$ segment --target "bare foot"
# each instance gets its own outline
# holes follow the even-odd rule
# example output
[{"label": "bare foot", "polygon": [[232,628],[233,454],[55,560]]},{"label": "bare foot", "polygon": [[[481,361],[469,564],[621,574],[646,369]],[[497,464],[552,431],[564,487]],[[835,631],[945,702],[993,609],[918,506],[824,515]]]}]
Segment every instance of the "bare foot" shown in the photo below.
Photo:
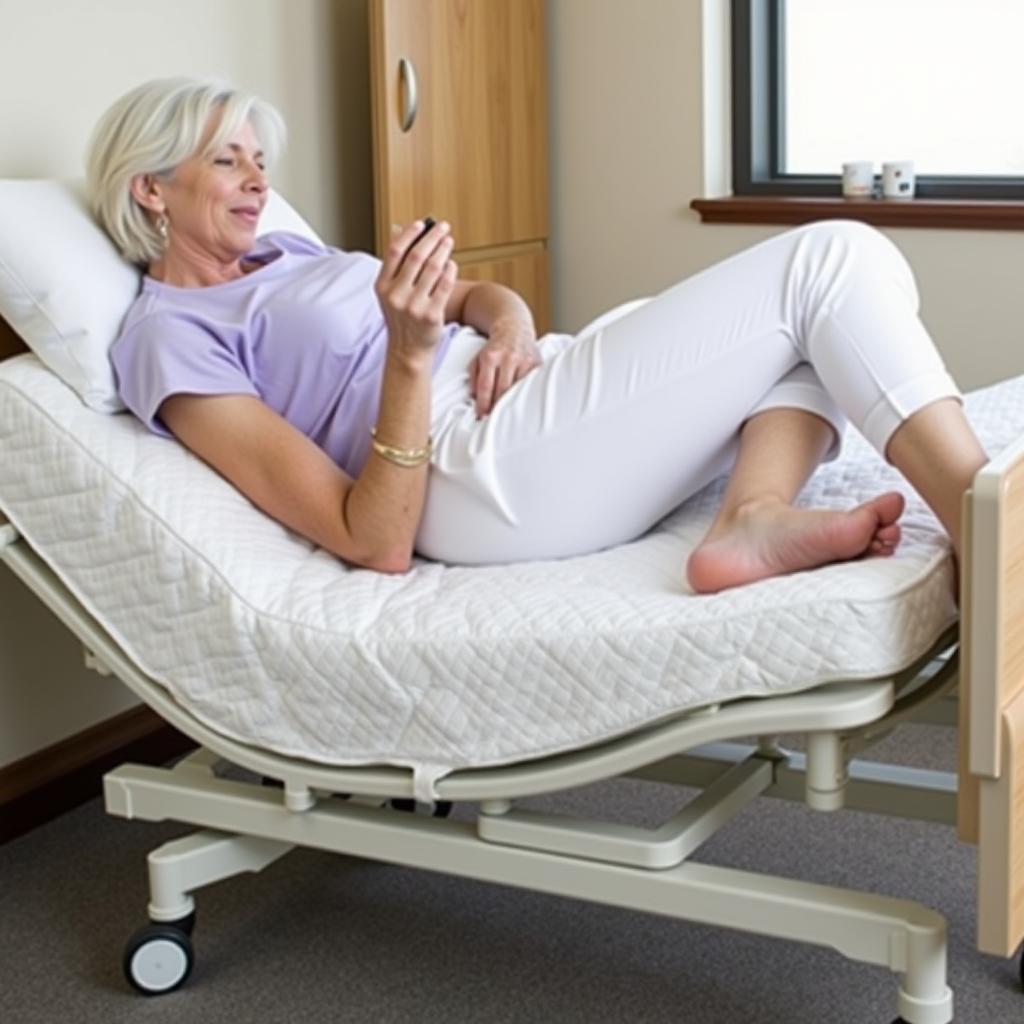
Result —
[{"label": "bare foot", "polygon": [[887,492],[849,511],[798,509],[775,500],[750,505],[740,509],[731,521],[716,524],[689,558],[686,571],[688,581],[697,593],[709,593],[766,578],[868,555],[891,556],[901,537],[897,521],[904,509],[904,497],[898,492]]}]

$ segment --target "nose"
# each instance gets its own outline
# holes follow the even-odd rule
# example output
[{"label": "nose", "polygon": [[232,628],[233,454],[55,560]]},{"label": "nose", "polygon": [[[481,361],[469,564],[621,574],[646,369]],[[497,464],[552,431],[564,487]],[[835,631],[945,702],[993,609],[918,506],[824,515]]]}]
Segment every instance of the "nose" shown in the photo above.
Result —
[{"label": "nose", "polygon": [[268,186],[267,172],[254,161],[250,161],[248,167],[248,172],[245,184],[245,189],[259,193],[264,192]]}]

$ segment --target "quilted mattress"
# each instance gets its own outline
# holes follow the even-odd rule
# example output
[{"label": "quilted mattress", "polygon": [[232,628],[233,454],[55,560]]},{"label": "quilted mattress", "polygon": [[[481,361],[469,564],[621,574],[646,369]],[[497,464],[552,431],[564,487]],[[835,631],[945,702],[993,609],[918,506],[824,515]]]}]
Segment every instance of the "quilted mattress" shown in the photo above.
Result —
[{"label": "quilted mattress", "polygon": [[[850,430],[841,457],[817,471],[800,503],[845,508],[886,488],[901,488],[909,499],[897,556],[838,564],[703,597],[688,592],[681,576],[688,550],[704,535],[723,486],[716,481],[636,542],[581,558],[497,567],[455,568],[420,560],[408,575],[390,576],[350,568],[271,520],[178,443],[151,435],[129,416],[91,412],[30,354],[0,363],[0,509],[138,665],[201,721],[228,736],[286,754],[338,765],[389,764],[414,767],[420,793],[450,770],[520,761],[595,743],[710,703],[798,691],[832,680],[870,678],[902,669],[922,654],[956,618],[949,544],[920,498]],[[967,409],[992,454],[1024,429],[1023,377],[969,395]]]}]

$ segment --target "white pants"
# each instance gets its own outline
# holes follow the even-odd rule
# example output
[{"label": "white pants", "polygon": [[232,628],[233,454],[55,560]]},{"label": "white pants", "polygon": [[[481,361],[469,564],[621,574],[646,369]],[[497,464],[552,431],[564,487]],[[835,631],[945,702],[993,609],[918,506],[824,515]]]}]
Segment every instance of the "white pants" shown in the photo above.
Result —
[{"label": "white pants", "polygon": [[572,556],[633,540],[734,463],[740,426],[754,414],[777,406],[807,410],[830,422],[840,438],[847,418],[881,454],[898,425],[924,405],[960,394],[917,315],[918,297],[910,269],[896,247],[880,232],[852,221],[819,222],[781,234],[688,279],[618,316],[604,317],[578,335],[548,335],[540,342],[544,363],[510,388],[485,419],[477,420],[468,387],[468,365],[484,340],[469,330],[457,335],[434,380],[432,428],[435,449],[416,551],[448,563],[479,564]]}]

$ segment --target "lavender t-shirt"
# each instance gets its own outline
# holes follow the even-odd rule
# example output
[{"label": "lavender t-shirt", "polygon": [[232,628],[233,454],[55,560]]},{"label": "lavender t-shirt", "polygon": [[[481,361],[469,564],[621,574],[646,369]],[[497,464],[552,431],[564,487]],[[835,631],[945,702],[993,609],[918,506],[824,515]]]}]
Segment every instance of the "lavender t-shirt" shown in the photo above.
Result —
[{"label": "lavender t-shirt", "polygon": [[[257,396],[327,452],[352,477],[358,474],[369,452],[370,429],[377,417],[381,374],[387,346],[387,328],[373,288],[381,262],[366,253],[338,251],[291,232],[274,232],[261,237],[248,258],[264,265],[236,280],[206,287],[180,288],[145,277],[140,295],[130,309],[111,354],[120,394],[127,407],[158,435],[171,436],[157,414],[161,403],[172,394],[243,394]],[[438,367],[458,324],[450,324],[444,331],[433,366]]]}]

